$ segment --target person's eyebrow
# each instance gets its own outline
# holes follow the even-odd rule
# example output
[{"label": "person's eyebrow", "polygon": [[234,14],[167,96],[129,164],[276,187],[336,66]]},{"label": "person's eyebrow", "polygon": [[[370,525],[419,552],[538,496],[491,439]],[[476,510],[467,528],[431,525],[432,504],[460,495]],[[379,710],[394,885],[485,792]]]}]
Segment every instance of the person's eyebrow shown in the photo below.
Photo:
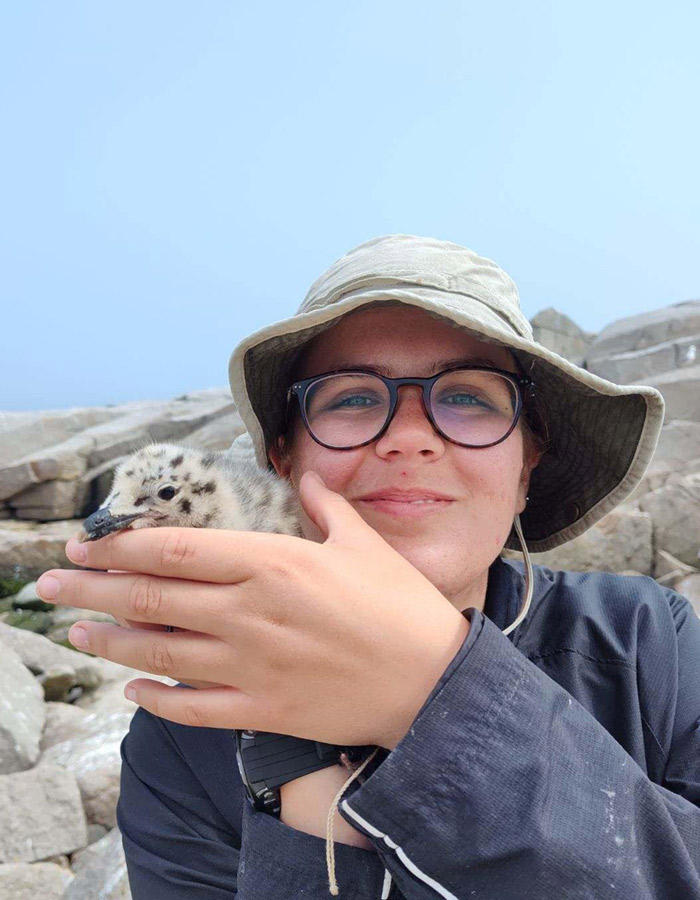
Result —
[{"label": "person's eyebrow", "polygon": [[[503,368],[499,364],[488,358],[474,355],[436,361],[431,365],[430,374],[434,374],[441,370],[464,365],[470,365],[485,366],[495,368]],[[334,365],[333,370],[351,370],[366,371],[383,375],[387,377],[392,377],[392,369],[380,364],[369,364],[344,362],[340,362]]]}]

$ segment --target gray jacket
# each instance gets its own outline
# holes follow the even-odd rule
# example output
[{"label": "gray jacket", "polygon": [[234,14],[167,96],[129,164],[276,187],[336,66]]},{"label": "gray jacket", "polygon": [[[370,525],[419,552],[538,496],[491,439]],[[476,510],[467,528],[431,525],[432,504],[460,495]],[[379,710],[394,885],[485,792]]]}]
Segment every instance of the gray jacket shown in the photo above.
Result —
[{"label": "gray jacket", "polygon": [[[479,900],[559,900],[614,897],[624,900],[700,900],[700,623],[687,599],[647,577],[553,571],[536,565],[532,606],[524,622],[507,637],[500,632],[517,614],[524,590],[523,562],[497,559],[490,567],[485,611],[467,610],[471,631],[398,746],[375,757],[364,784],[354,781],[344,792],[339,814],[373,841],[373,850],[335,843],[336,877],[342,900],[380,900],[386,867],[393,878],[389,900]],[[320,900],[330,897],[323,838],[304,833],[250,807],[237,769],[233,731],[178,725],[138,709],[122,745],[122,781],[117,816],[126,855],[133,900]]]}]

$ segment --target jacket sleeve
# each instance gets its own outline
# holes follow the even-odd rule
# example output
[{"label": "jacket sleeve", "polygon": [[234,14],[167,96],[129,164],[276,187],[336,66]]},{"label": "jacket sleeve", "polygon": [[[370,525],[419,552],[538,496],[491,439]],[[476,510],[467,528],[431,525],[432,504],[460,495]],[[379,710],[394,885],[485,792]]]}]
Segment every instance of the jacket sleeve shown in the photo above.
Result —
[{"label": "jacket sleeve", "polygon": [[117,823],[121,833],[131,891],[133,900],[229,900],[237,896],[237,879],[240,855],[240,836],[232,831],[200,784],[162,720],[140,707],[135,713],[120,749],[122,762],[119,800],[117,806]]},{"label": "jacket sleeve", "polygon": [[675,594],[675,627],[666,607],[672,645],[654,642],[652,626],[646,627],[647,643],[639,648],[641,656],[655,654],[656,677],[670,679],[676,703],[675,726],[667,763],[665,784],[655,784],[604,727],[563,688],[527,659],[481,611],[467,610],[472,625],[466,640],[403,738],[363,784],[352,783],[343,794],[339,813],[370,838],[406,900],[481,897],[503,900],[618,897],[622,900],[655,900],[666,898],[700,899],[700,625],[687,600]]},{"label": "jacket sleeve", "polygon": [[[232,742],[208,738],[205,732],[221,730],[196,728],[197,754],[217,754],[221,771],[220,791],[232,791],[232,782],[225,779],[228,770],[242,801],[240,834],[222,814],[204,788],[164,720],[139,707],[121,744],[122,769],[117,814],[133,900],[288,900],[330,898],[325,839],[294,829],[272,816],[254,809],[244,796]],[[364,900],[383,896],[385,869],[375,851],[335,842],[334,847],[338,887],[343,900]]]}]

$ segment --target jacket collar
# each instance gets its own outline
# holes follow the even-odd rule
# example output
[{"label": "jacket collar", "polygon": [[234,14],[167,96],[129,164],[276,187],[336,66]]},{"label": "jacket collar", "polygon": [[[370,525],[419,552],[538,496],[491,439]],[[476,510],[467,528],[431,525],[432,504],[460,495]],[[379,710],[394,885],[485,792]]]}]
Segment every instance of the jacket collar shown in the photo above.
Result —
[{"label": "jacket collar", "polygon": [[[504,560],[499,555],[489,568],[488,579],[484,610],[484,614],[502,630],[516,619],[525,596],[525,560],[512,559]],[[554,584],[554,573],[547,567],[533,565],[533,594],[530,609],[522,624],[512,631],[507,637],[517,645],[521,631],[526,630],[538,605]]]}]

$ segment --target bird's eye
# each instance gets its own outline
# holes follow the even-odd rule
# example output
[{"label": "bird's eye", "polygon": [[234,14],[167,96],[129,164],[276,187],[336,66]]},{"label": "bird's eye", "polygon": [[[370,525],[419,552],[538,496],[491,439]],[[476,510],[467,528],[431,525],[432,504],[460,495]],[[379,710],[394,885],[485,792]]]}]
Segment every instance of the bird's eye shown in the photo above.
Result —
[{"label": "bird's eye", "polygon": [[172,499],[175,495],[176,491],[173,486],[167,486],[162,488],[158,492],[158,497],[164,500],[168,500]]}]

